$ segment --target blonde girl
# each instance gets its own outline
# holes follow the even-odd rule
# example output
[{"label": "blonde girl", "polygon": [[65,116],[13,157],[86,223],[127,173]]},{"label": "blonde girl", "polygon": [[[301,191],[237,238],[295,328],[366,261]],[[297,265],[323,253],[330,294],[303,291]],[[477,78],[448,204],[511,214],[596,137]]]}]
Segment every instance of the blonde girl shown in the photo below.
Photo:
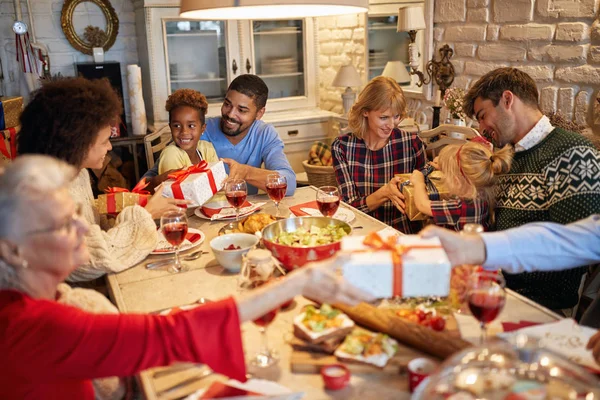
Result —
[{"label": "blonde girl", "polygon": [[495,201],[495,187],[497,176],[508,172],[512,161],[513,150],[509,145],[493,153],[487,146],[474,142],[467,142],[461,145],[448,145],[440,153],[438,161],[439,168],[443,173],[442,183],[453,197],[446,200],[430,200],[427,193],[424,175],[419,171],[413,171],[411,178],[415,193],[415,205],[419,211],[432,217],[435,224],[459,231],[468,223],[481,223],[486,231],[490,225],[490,217]]}]

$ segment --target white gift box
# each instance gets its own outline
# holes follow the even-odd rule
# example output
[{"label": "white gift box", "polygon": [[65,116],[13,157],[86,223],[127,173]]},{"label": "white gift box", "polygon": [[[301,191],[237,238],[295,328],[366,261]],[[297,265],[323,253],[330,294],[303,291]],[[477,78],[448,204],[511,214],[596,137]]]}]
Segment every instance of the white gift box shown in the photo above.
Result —
[{"label": "white gift box", "polygon": [[364,244],[365,236],[347,236],[342,239],[341,249],[348,255],[344,258],[343,269],[344,278],[350,283],[370,293],[378,298],[390,298],[395,296],[410,297],[439,296],[448,296],[450,288],[451,264],[438,238],[424,239],[416,235],[397,235],[397,243],[407,247],[416,246],[402,255],[402,266],[401,289],[400,293],[394,293],[394,272],[395,268],[392,259],[392,250],[376,250]]},{"label": "white gift box", "polygon": [[[186,177],[180,184],[181,191],[183,195],[184,199],[194,201],[188,206],[194,207],[200,206],[210,199],[216,192],[222,189],[227,178],[228,177],[226,173],[223,161],[219,161],[208,165],[212,173],[216,190],[213,191],[210,184],[208,172],[193,173]],[[164,183],[163,197],[176,198],[173,192],[173,185],[177,181],[170,179]]]}]

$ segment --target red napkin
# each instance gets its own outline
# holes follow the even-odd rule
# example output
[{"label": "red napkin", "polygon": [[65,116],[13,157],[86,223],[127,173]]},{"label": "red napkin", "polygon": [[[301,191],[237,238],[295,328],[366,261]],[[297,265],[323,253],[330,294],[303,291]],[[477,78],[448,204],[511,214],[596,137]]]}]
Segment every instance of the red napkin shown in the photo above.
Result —
[{"label": "red napkin", "polygon": [[302,211],[301,208],[313,208],[318,210],[318,206],[316,200],[312,201],[293,206],[289,207],[290,211],[295,215],[298,216],[304,216],[308,215],[308,214]]},{"label": "red napkin", "polygon": [[258,396],[262,395],[262,394],[245,390],[230,386],[224,383],[220,382],[213,382],[206,392],[199,399],[207,399],[222,398],[238,396]]},{"label": "red napkin", "polygon": [[509,322],[502,322],[503,330],[505,332],[509,332],[514,331],[519,329],[537,325],[541,324],[538,322],[526,321],[522,320],[517,323]]},{"label": "red napkin", "polygon": [[[203,206],[201,206],[201,209],[204,214],[209,218],[216,214],[217,214],[225,207],[219,208],[211,208]],[[251,203],[246,200],[242,206],[241,207],[241,208],[251,206]]]},{"label": "red napkin", "polygon": [[194,243],[200,239],[201,237],[201,235],[197,233],[192,233],[188,232],[186,235],[186,238],[189,242]]}]

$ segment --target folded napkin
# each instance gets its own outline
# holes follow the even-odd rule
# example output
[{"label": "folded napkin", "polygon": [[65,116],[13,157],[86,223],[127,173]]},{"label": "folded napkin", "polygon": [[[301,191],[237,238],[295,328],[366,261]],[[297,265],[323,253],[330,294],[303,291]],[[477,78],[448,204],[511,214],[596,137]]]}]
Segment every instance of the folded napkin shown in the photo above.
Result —
[{"label": "folded napkin", "polygon": [[[207,217],[211,217],[214,215],[218,214],[224,209],[230,209],[235,210],[231,207],[226,207],[212,208],[204,205],[200,207],[202,211]],[[240,214],[242,208],[251,206],[253,204],[246,200],[242,206],[241,210],[240,208]],[[234,210],[234,214],[235,216],[235,212]]]},{"label": "folded napkin", "polygon": [[[218,213],[211,215],[211,221],[219,220],[221,219],[235,217],[236,213],[235,208],[230,207],[226,207],[221,209]],[[261,202],[257,203],[251,204],[240,208],[239,215],[243,215],[251,213],[257,210],[263,206],[266,202]]]},{"label": "folded napkin", "polygon": [[[154,252],[165,252],[172,251],[173,247],[166,239],[160,231],[159,233],[159,240]],[[180,250],[191,247],[193,244],[201,238],[201,234],[188,232],[185,238],[180,247]]]},{"label": "folded napkin", "polygon": [[537,325],[541,324],[538,322],[526,321],[522,320],[516,323],[510,322],[502,322],[503,331],[506,332],[511,332],[519,329]]},{"label": "folded napkin", "polygon": [[232,379],[226,382],[215,381],[206,389],[201,389],[187,397],[186,400],[194,400],[220,398],[225,399],[234,399],[238,400],[247,399],[291,400],[300,400],[304,396],[304,392],[293,392],[289,389],[275,382],[261,379],[251,379],[244,383]]},{"label": "folded napkin", "polygon": [[313,211],[307,211],[306,209],[317,211],[318,215],[322,215],[318,209],[318,206],[316,200],[315,200],[289,207],[290,211],[295,215],[300,217],[301,216],[315,215]]},{"label": "folded napkin", "polygon": [[512,332],[499,334],[498,336],[507,339],[517,335],[524,334],[528,337],[538,339],[540,346],[556,352],[576,363],[596,371],[600,370],[600,366],[594,360],[591,350],[585,349],[589,339],[598,331],[591,328],[579,325],[572,319],[563,319],[556,322],[538,325],[520,329]]}]

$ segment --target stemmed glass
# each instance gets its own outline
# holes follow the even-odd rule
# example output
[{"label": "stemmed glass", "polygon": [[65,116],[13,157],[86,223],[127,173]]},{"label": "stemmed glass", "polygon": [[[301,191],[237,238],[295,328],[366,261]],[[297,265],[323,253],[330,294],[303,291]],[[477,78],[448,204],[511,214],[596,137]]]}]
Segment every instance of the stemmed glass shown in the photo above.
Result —
[{"label": "stemmed glass", "polygon": [[340,197],[338,188],[334,186],[323,186],[318,188],[316,196],[317,205],[322,215],[326,217],[331,217],[335,214],[338,209],[340,202]]},{"label": "stemmed glass", "polygon": [[236,222],[239,222],[239,215],[240,209],[245,202],[247,197],[247,185],[244,179],[228,179],[225,184],[225,191],[226,197],[230,205],[235,208],[236,214]]},{"label": "stemmed glass", "polygon": [[469,308],[473,316],[480,322],[481,330],[481,335],[480,340],[482,344],[487,340],[487,333],[486,328],[488,323],[496,319],[502,310],[506,302],[505,281],[500,273],[489,271],[481,272],[473,273],[470,278],[468,288],[468,300]]},{"label": "stemmed glass", "polygon": [[171,272],[177,273],[185,270],[185,266],[180,261],[178,254],[181,243],[184,241],[188,230],[188,222],[185,210],[172,211],[168,211],[161,216],[161,229],[164,236],[169,243],[175,248],[174,263],[169,265],[168,271]]},{"label": "stemmed glass", "polygon": [[[260,349],[257,353],[250,358],[250,364],[257,367],[264,368],[270,367],[278,361],[278,355],[276,351],[269,348],[268,343],[267,328],[275,318],[280,307],[278,307],[253,321],[258,327],[262,337]],[[245,259],[242,265],[239,280],[239,290],[242,292],[253,290],[274,280],[274,268],[265,268],[264,265],[256,264]]]},{"label": "stemmed glass", "polygon": [[285,196],[287,189],[287,180],[285,176],[276,173],[267,175],[266,186],[267,192],[270,198],[274,203],[276,207],[276,216],[279,216],[279,205],[281,201]]}]

